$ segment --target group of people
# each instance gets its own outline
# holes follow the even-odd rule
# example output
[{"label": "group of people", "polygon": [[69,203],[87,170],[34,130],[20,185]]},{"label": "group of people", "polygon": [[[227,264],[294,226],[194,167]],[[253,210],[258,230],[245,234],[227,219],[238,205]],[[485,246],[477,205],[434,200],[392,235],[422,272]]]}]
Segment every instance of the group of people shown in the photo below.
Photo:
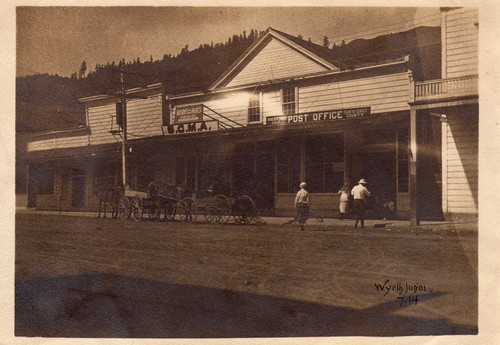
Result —
[{"label": "group of people", "polygon": [[[348,183],[344,183],[337,194],[340,194],[339,213],[339,219],[344,220],[347,212],[349,197],[351,196],[353,200],[352,206],[352,210],[355,216],[355,222],[354,227],[357,228],[359,224],[363,229],[365,224],[364,220],[366,208],[366,199],[371,195],[370,191],[366,188],[367,183],[365,179],[360,179],[357,185],[350,190]],[[309,215],[310,199],[308,191],[306,190],[307,184],[303,181],[300,185],[300,190],[297,192],[295,200],[295,206],[297,213],[297,220],[299,223],[301,232],[305,229],[305,223]],[[394,204],[391,200],[387,199],[384,203],[383,207],[388,209],[385,214],[388,218],[390,212],[394,212]]]}]

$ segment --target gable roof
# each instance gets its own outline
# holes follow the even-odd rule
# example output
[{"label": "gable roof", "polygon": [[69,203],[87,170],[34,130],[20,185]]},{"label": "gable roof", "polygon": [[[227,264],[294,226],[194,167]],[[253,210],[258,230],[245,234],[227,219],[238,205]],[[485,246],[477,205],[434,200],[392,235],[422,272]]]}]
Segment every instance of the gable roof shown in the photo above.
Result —
[{"label": "gable roof", "polygon": [[268,28],[264,34],[255,42],[208,88],[211,90],[222,87],[228,83],[246,66],[251,62],[253,58],[269,44],[272,40],[276,40],[295,52],[307,59],[329,71],[336,71],[344,68],[344,64],[338,63],[330,57],[331,53],[329,49],[313,44],[271,28]]},{"label": "gable roof", "polygon": [[[425,27],[421,26],[402,32],[383,35],[370,39],[357,39],[344,45],[332,49],[318,45],[269,27],[264,34],[255,42],[209,87],[209,91],[226,86],[233,78],[249,64],[256,55],[266,47],[271,40],[276,40],[298,53],[325,68],[327,72],[351,70],[363,66],[372,66],[396,59],[412,56],[417,63],[412,66],[417,78],[421,75],[427,78],[434,76],[441,65],[434,68],[430,65],[440,61],[440,27]],[[433,57],[429,61],[421,59],[421,55]]]}]

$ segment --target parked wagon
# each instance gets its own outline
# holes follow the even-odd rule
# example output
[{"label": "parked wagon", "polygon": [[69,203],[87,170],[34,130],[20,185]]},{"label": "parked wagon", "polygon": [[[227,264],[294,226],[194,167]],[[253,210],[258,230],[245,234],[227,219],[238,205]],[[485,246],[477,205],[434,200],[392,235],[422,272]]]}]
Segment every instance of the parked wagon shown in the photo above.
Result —
[{"label": "parked wagon", "polygon": [[144,190],[136,190],[126,189],[119,201],[118,208],[118,212],[119,218],[124,220],[129,219],[140,221],[146,212],[150,220],[160,220],[162,209],[164,212],[164,219],[171,219],[175,214],[175,209],[168,205],[175,205],[174,201],[171,202],[159,192],[159,188],[152,183]]},{"label": "parked wagon", "polygon": [[125,190],[119,202],[118,209],[119,218],[124,220],[129,219],[140,221],[146,214],[150,220],[156,221],[160,220],[163,213],[163,220],[168,221],[172,221],[178,216],[181,221],[192,222],[196,217],[196,206],[189,197],[183,198],[183,189],[176,186],[170,186],[153,181],[148,186],[145,191],[137,190]]},{"label": "parked wagon", "polygon": [[125,190],[119,201],[118,208],[118,214],[120,219],[130,219],[138,221],[144,218],[146,213],[150,220],[156,221],[160,220],[163,213],[163,220],[167,220],[171,221],[177,218],[183,222],[192,223],[196,221],[199,215],[203,214],[205,220],[210,223],[215,223],[226,224],[232,217],[237,224],[247,224],[258,218],[256,207],[254,202],[248,195],[240,196],[236,198],[228,197],[223,194],[215,194],[211,188],[206,191],[191,194],[190,192],[181,187],[175,186],[170,186],[155,182],[151,182],[146,189],[146,191],[132,190]]},{"label": "parked wagon", "polygon": [[257,214],[257,212],[254,201],[248,196],[240,196],[236,198],[228,197],[223,194],[215,194],[210,186],[208,190],[201,193],[195,193],[195,198],[190,201],[194,206],[191,209],[196,210],[195,215],[203,214],[205,220],[211,223],[217,223],[226,224],[232,217],[239,224],[246,224],[251,222]]}]

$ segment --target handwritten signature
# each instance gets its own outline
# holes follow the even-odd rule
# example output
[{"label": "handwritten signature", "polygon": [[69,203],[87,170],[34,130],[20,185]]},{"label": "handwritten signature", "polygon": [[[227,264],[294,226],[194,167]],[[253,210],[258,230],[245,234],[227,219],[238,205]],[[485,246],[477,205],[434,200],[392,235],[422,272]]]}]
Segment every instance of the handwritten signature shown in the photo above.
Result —
[{"label": "handwritten signature", "polygon": [[391,292],[395,293],[399,295],[406,294],[410,293],[411,294],[426,292],[428,289],[425,284],[421,284],[404,282],[392,282],[388,279],[383,283],[374,283],[376,290],[383,292],[385,296]]}]

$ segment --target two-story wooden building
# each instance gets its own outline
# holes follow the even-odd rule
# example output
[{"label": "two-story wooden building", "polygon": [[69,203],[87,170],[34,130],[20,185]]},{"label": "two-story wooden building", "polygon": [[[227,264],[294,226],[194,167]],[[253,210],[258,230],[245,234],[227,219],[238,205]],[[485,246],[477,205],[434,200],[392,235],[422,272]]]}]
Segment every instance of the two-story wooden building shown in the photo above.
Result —
[{"label": "two-story wooden building", "polygon": [[[443,215],[448,218],[478,217],[478,144],[479,140],[478,49],[478,10],[474,8],[442,8],[441,36],[442,46],[442,71],[440,79],[419,81],[415,83],[414,99],[410,102],[415,140],[412,144],[417,153],[413,168],[418,170],[418,174],[412,176],[414,184],[417,213],[422,218],[428,210],[426,203],[426,191],[418,187],[419,180],[432,177],[427,170],[428,166],[428,157],[434,155],[442,158],[439,164],[439,173],[435,179],[440,182],[440,189]],[[431,118],[434,126],[439,125],[441,145],[436,145],[437,153],[433,153],[433,147],[429,147],[421,123],[423,117]]]},{"label": "two-story wooden building", "polygon": [[[139,97],[127,99],[127,184],[132,188],[144,188],[152,179],[168,184],[183,185],[194,191],[203,190],[214,183],[224,193],[233,195],[248,194],[255,198],[258,207],[278,215],[292,213],[294,195],[301,181],[307,181],[312,196],[313,207],[324,216],[334,216],[338,207],[338,191],[344,182],[355,184],[359,178],[367,179],[374,196],[392,198],[399,217],[421,219],[441,217],[444,203],[451,207],[450,197],[452,155],[449,137],[453,130],[450,122],[439,121],[449,107],[425,100],[420,93],[431,80],[440,78],[440,66],[450,69],[454,60],[447,60],[448,50],[440,48],[452,40],[445,41],[427,30],[416,30],[411,47],[385,54],[336,56],[330,50],[270,28],[207,89],[187,94],[166,94],[161,84],[126,91]],[[96,96],[82,99],[86,106],[87,127],[64,133],[46,133],[27,144],[31,159],[28,199],[40,209],[91,210],[97,206],[91,191],[103,181],[122,185],[121,162],[120,100],[113,96]],[[444,10],[443,21],[455,10]],[[459,122],[461,111],[455,112]]]}]

